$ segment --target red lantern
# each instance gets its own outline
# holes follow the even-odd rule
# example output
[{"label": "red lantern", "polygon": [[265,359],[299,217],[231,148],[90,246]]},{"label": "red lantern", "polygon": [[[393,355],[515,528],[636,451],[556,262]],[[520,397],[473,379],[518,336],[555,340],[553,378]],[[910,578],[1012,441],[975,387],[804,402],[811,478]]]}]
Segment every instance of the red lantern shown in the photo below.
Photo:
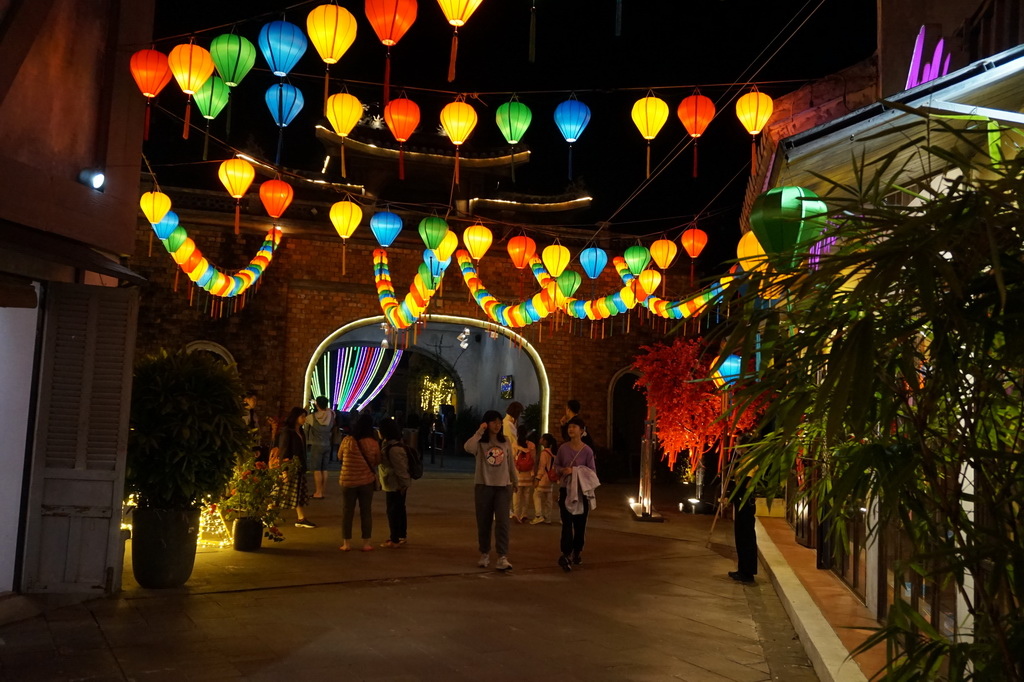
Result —
[{"label": "red lantern", "polygon": [[526,236],[518,236],[509,240],[507,247],[509,254],[514,265],[518,269],[523,269],[528,266],[529,262],[536,253],[536,244],[534,240]]},{"label": "red lantern", "polygon": [[287,183],[278,179],[266,181],[260,185],[259,194],[266,211],[273,219],[279,219],[292,202],[294,194],[292,187]]},{"label": "red lantern", "polygon": [[130,61],[130,70],[135,81],[140,90],[147,100],[144,128],[144,139],[148,140],[151,103],[152,98],[158,95],[169,82],[172,76],[168,63],[168,57],[157,50],[149,49],[143,49],[133,54]]},{"label": "red lantern", "polygon": [[384,96],[383,101],[386,107],[390,98],[390,47],[397,43],[415,21],[417,14],[417,0],[365,0],[365,13],[370,23],[381,42],[387,48],[384,84]]},{"label": "red lantern", "polygon": [[708,236],[704,231],[697,228],[690,228],[681,235],[681,243],[684,249],[692,259],[696,259],[700,254],[706,245],[708,240]]},{"label": "red lantern", "polygon": [[412,101],[403,97],[399,97],[389,102],[384,108],[384,120],[399,144],[399,178],[404,180],[404,144],[412,135],[419,123],[420,119],[419,107]]},{"label": "red lantern", "polygon": [[695,89],[693,94],[683,99],[677,109],[677,115],[687,132],[694,140],[694,154],[693,177],[697,177],[697,139],[700,138],[715,115],[715,108],[711,99],[700,94],[699,89]]}]

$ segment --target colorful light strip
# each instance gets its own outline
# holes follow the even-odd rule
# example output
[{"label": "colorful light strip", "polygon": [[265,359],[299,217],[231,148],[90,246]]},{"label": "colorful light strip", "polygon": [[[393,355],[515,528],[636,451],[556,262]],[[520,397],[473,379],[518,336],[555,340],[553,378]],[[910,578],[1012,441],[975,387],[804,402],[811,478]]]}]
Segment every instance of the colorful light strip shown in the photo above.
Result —
[{"label": "colorful light strip", "polygon": [[[311,378],[311,389],[314,394],[326,396],[335,408],[346,412],[361,408],[372,400],[391,378],[402,355],[402,351],[366,346],[348,346],[329,350],[318,362]],[[388,356],[389,362],[384,370],[384,361]]]}]

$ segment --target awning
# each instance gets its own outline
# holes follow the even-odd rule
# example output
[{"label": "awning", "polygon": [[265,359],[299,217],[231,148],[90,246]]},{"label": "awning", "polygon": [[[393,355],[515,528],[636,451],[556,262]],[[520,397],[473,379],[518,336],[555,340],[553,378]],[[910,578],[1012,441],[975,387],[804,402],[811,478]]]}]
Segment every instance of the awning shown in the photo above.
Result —
[{"label": "awning", "polygon": [[111,259],[85,244],[56,235],[33,229],[6,221],[0,221],[0,246],[5,252],[21,254],[35,258],[103,275],[111,276],[123,281],[139,285],[146,283],[146,279],[120,263]]}]

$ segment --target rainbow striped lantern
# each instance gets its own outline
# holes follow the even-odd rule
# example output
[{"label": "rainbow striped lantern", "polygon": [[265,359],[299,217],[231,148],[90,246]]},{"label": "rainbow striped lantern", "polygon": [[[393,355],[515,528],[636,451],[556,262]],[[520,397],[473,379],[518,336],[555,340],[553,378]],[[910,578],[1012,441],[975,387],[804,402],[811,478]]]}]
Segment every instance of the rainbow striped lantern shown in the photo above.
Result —
[{"label": "rainbow striped lantern", "polygon": [[381,247],[385,249],[391,246],[402,229],[403,223],[401,217],[394,213],[387,211],[382,211],[373,215],[370,220],[370,225],[371,231]]}]

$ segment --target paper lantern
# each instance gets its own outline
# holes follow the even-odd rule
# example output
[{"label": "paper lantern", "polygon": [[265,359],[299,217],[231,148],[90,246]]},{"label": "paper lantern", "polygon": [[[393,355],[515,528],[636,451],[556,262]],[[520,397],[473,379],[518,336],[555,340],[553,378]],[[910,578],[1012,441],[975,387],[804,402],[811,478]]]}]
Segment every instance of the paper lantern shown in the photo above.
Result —
[{"label": "paper lantern", "polygon": [[211,40],[210,53],[216,69],[227,86],[232,88],[238,85],[255,64],[256,48],[249,40],[242,36],[233,33],[220,35]]},{"label": "paper lantern", "polygon": [[412,100],[402,97],[389,101],[384,110],[384,120],[389,129],[399,143],[399,179],[404,179],[404,144],[410,137],[420,122],[420,109]]},{"label": "paper lantern", "polygon": [[514,96],[513,99],[498,106],[496,113],[496,122],[508,144],[513,145],[519,143],[532,121],[532,112],[528,106],[518,101]]},{"label": "paper lantern", "polygon": [[642,137],[647,141],[646,168],[646,175],[650,178],[650,141],[654,139],[668,119],[669,109],[665,101],[649,93],[646,97],[637,100],[632,107],[631,116]]},{"label": "paper lantern", "polygon": [[741,123],[752,137],[752,156],[751,173],[755,173],[757,160],[756,151],[756,137],[768,122],[773,111],[773,101],[769,96],[757,90],[756,86],[753,86],[750,92],[738,98],[736,102],[736,114]]},{"label": "paper lantern", "polygon": [[167,211],[161,220],[154,224],[152,226],[157,237],[162,240],[167,239],[173,230],[179,226],[179,217],[174,211]]},{"label": "paper lantern", "polygon": [[275,219],[279,219],[292,202],[294,194],[292,187],[287,183],[279,179],[274,179],[263,182],[260,186],[259,192],[260,198],[269,216]]},{"label": "paper lantern", "polygon": [[753,272],[759,269],[764,269],[767,263],[765,252],[755,233],[750,231],[742,235],[737,246],[737,260],[745,272]]},{"label": "paper lantern", "polygon": [[465,24],[480,5],[483,0],[437,0],[447,20],[454,28],[447,82],[452,82],[455,77],[455,67],[458,43],[458,29]]},{"label": "paper lantern", "polygon": [[172,75],[168,63],[168,57],[157,50],[149,49],[143,49],[134,53],[130,60],[130,71],[138,87],[147,100],[144,128],[144,139],[148,141],[149,124],[152,98],[158,95],[171,79]]},{"label": "paper lantern", "polygon": [[448,224],[442,219],[436,216],[428,216],[420,221],[418,228],[419,234],[427,249],[437,249],[440,244],[449,230]]},{"label": "paper lantern", "polygon": [[304,106],[304,98],[300,90],[294,86],[282,82],[270,86],[265,93],[265,101],[275,122],[279,129],[277,149],[275,160],[275,164],[280,164],[280,160],[283,141],[283,129],[291,123]]},{"label": "paper lantern", "polygon": [[171,233],[164,242],[165,247],[169,253],[175,252],[184,242],[188,237],[186,230],[180,226],[177,226]]},{"label": "paper lantern", "polygon": [[578,101],[573,94],[570,99],[562,102],[556,108],[554,115],[555,123],[563,137],[569,145],[568,177],[572,180],[572,144],[577,141],[582,134],[590,120],[591,113],[589,107]]},{"label": "paper lantern", "polygon": [[336,231],[343,242],[342,275],[346,274],[347,239],[352,235],[362,220],[362,210],[357,204],[347,199],[333,204],[329,213],[329,217]]},{"label": "paper lantern", "polygon": [[681,101],[677,109],[677,115],[687,132],[694,139],[693,168],[693,177],[697,177],[697,142],[715,115],[715,108],[712,100],[705,96],[701,95],[699,89],[695,89],[694,93]]},{"label": "paper lantern", "polygon": [[394,213],[386,211],[382,211],[375,214],[371,217],[370,224],[371,231],[381,247],[386,249],[392,244],[401,231],[403,223],[401,217]]},{"label": "paper lantern", "polygon": [[637,279],[640,285],[648,295],[653,295],[662,281],[662,275],[655,270],[647,269],[639,273]]},{"label": "paper lantern", "polygon": [[254,168],[249,162],[239,158],[233,158],[222,162],[219,168],[218,177],[231,197],[236,199],[235,223],[234,228],[235,234],[239,234],[240,228],[240,199],[245,194],[254,178],[255,174]]},{"label": "paper lantern", "polygon": [[669,267],[674,260],[678,252],[678,248],[674,241],[662,238],[653,243],[650,248],[650,254],[657,266],[663,270]]},{"label": "paper lantern", "polygon": [[651,260],[650,251],[645,247],[641,245],[634,245],[626,249],[623,255],[628,267],[629,271],[635,276],[644,270]]},{"label": "paper lantern", "polygon": [[798,243],[816,239],[824,229],[828,206],[811,190],[794,186],[775,187],[754,199],[750,212],[751,229],[768,256],[777,267],[796,266],[798,258],[795,248]]},{"label": "paper lantern", "polygon": [[289,73],[306,51],[308,43],[305,35],[299,26],[286,21],[277,20],[266,24],[261,29],[257,41],[261,52],[271,71],[274,75],[282,78]]},{"label": "paper lantern", "polygon": [[438,257],[434,250],[428,249],[423,251],[423,260],[429,270],[430,278],[430,283],[431,288],[436,288],[436,281],[443,275],[445,268],[445,264],[444,260]]},{"label": "paper lantern", "polygon": [[445,133],[456,147],[454,176],[455,184],[459,185],[459,148],[466,140],[476,126],[478,118],[476,113],[472,106],[463,101],[461,98],[444,106],[440,115],[441,125]]},{"label": "paper lantern", "polygon": [[195,251],[195,242],[190,238],[186,238],[178,248],[172,254],[173,260],[179,265],[183,265]]},{"label": "paper lantern", "polygon": [[210,121],[218,116],[227,104],[230,90],[220,77],[212,75],[199,89],[195,94],[195,102],[201,113],[206,120],[206,127],[203,150],[203,160],[207,160],[210,125]]},{"label": "paper lantern", "polygon": [[[712,379],[717,387],[721,388],[727,385],[732,385],[740,377],[742,370],[742,361],[740,357],[736,355],[730,355],[720,362],[722,363],[712,373]],[[712,362],[712,368],[720,361],[717,357]]]},{"label": "paper lantern", "polygon": [[371,25],[382,44],[387,47],[384,83],[384,93],[383,102],[386,107],[390,101],[390,47],[397,44],[414,22],[417,15],[417,0],[365,0],[365,13]]},{"label": "paper lantern", "polygon": [[477,224],[466,228],[463,234],[463,243],[472,258],[478,261],[484,256],[489,249],[492,243],[493,237],[491,230],[483,225]]},{"label": "paper lantern", "polygon": [[450,262],[451,258],[458,246],[459,241],[457,236],[453,231],[449,230],[444,236],[441,242],[434,251],[435,255],[443,262]]},{"label": "paper lantern", "polygon": [[202,47],[191,43],[174,46],[168,56],[168,65],[171,72],[182,91],[187,95],[183,138],[187,140],[190,126],[191,97],[213,73],[214,67],[210,53]]},{"label": "paper lantern", "polygon": [[561,275],[568,265],[570,261],[570,253],[568,248],[557,243],[546,247],[542,251],[542,260],[546,269],[552,277],[557,278]]},{"label": "paper lantern", "polygon": [[509,240],[507,247],[508,252],[514,265],[518,269],[524,269],[536,253],[536,243],[532,238],[520,235]]},{"label": "paper lantern", "polygon": [[165,194],[158,191],[151,191],[143,194],[140,200],[140,207],[143,213],[149,222],[154,225],[161,222],[171,208],[171,199]]},{"label": "paper lantern", "polygon": [[582,280],[581,276],[576,272],[572,270],[566,270],[557,276],[557,287],[562,296],[566,298],[572,297],[578,289],[581,284]]},{"label": "paper lantern", "polygon": [[307,16],[307,31],[310,39],[321,58],[325,62],[324,95],[325,109],[329,90],[329,71],[330,65],[337,63],[354,42],[357,32],[356,18],[346,9],[337,5],[320,5],[312,10]]},{"label": "paper lantern", "polygon": [[345,140],[352,130],[362,117],[364,112],[362,103],[354,96],[346,92],[328,96],[326,103],[326,115],[333,129],[343,139],[340,148],[341,170],[342,177],[347,177],[347,173],[345,157]]},{"label": "paper lantern", "polygon": [[607,264],[608,259],[606,253],[603,249],[596,247],[588,247],[581,252],[579,258],[581,266],[590,279],[597,279]]},{"label": "paper lantern", "polygon": [[697,228],[690,228],[683,232],[680,239],[682,246],[691,259],[696,259],[700,254],[706,245],[708,240],[708,235],[704,231]]}]

